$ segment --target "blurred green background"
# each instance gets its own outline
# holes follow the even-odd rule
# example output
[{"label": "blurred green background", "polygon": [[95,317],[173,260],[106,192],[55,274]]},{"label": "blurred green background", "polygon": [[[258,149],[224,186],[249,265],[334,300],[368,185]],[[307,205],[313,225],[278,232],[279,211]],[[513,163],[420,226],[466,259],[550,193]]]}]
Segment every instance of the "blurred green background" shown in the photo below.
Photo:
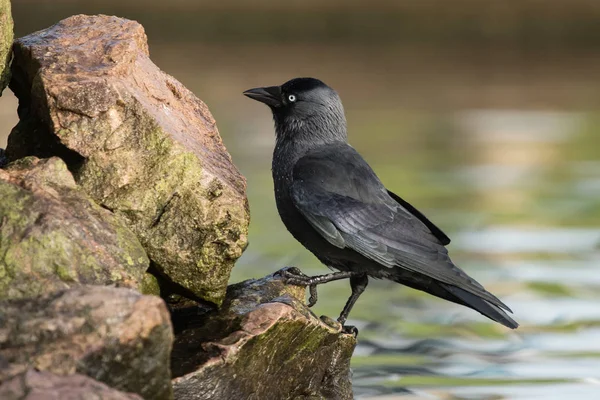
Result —
[{"label": "blurred green background", "polygon": [[[600,399],[600,2],[592,0],[459,1],[250,1],[132,0],[13,0],[16,37],[47,27],[68,15],[103,13],[134,19],[143,24],[148,35],[152,60],[206,101],[215,117],[224,141],[235,162],[247,178],[252,219],[249,248],[233,271],[232,281],[261,276],[285,265],[296,265],[312,275],[328,271],[287,234],[276,213],[269,170],[274,137],[269,109],[243,97],[240,92],[251,87],[279,84],[296,76],[317,76],[339,92],[345,104],[351,143],[365,156],[388,187],[421,209],[454,239],[449,248],[454,260],[512,307],[522,327],[512,333],[469,310],[392,283],[373,281],[350,316],[361,331],[353,363],[356,398],[523,399]],[[346,281],[323,286],[315,312],[336,317],[350,293]],[[8,90],[0,100],[0,148],[16,121],[16,100]]]}]

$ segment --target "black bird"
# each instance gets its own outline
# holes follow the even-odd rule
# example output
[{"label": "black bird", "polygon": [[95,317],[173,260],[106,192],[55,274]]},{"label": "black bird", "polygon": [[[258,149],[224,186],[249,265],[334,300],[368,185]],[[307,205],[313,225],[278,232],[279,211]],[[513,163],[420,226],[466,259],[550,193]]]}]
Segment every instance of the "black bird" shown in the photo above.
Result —
[{"label": "black bird", "polygon": [[256,88],[245,91],[244,95],[270,106],[275,124],[276,142],[272,164],[276,203],[281,219],[291,234],[323,263],[339,272],[313,277],[288,272],[285,276],[288,283],[311,287],[310,306],[316,302],[316,285],[349,277],[352,292],[338,320],[343,326],[354,304],[368,284],[368,277],[388,279],[471,308],[509,328],[517,328],[518,324],[502,310],[513,311],[452,262],[445,247],[451,242],[447,235],[410,204],[387,189],[364,159],[347,141],[346,121],[341,100],[336,92],[319,80],[312,78],[297,78],[278,86]]}]

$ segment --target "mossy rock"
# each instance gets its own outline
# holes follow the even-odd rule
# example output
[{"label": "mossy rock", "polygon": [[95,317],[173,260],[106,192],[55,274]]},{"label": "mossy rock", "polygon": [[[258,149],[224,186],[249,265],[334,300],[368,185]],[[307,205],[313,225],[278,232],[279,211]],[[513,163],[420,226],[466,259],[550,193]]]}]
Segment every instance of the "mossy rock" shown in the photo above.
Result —
[{"label": "mossy rock", "polygon": [[119,218],[96,204],[78,187],[63,161],[58,158],[40,160],[34,157],[29,157],[10,164],[0,174],[0,299],[9,299],[31,297],[81,284],[114,285],[133,288],[144,291],[149,281],[144,278],[150,262],[136,237]]},{"label": "mossy rock", "polygon": [[356,342],[355,336],[343,333],[338,323],[328,324],[311,313],[304,302],[304,288],[286,285],[274,274],[261,279],[245,281],[228,287],[226,298],[220,310],[203,312],[197,309],[180,310],[173,316],[176,335],[172,356],[174,396],[180,400],[197,400],[217,398],[238,399],[353,399],[350,377],[350,361]]}]

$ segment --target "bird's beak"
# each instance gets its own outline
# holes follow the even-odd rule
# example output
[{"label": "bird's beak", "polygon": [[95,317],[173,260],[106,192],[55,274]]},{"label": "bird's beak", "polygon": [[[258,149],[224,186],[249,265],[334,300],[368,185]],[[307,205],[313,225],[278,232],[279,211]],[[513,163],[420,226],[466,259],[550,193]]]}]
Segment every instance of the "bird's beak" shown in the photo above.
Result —
[{"label": "bird's beak", "polygon": [[269,87],[263,87],[250,89],[243,92],[245,96],[263,103],[271,107],[278,107],[282,105],[281,94],[281,88],[278,86],[273,86]]}]

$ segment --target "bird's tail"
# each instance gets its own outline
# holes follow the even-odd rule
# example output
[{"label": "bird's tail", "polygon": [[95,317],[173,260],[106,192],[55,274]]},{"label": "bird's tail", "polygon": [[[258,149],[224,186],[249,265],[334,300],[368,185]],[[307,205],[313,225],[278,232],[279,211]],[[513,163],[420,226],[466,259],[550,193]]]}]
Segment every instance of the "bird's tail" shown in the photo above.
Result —
[{"label": "bird's tail", "polygon": [[[473,294],[454,286],[442,283],[438,283],[446,292],[449,296],[443,296],[444,298],[473,309],[485,316],[511,329],[515,329],[520,325],[515,321],[504,311],[498,307],[484,300]],[[451,300],[450,296],[455,298]]]}]

